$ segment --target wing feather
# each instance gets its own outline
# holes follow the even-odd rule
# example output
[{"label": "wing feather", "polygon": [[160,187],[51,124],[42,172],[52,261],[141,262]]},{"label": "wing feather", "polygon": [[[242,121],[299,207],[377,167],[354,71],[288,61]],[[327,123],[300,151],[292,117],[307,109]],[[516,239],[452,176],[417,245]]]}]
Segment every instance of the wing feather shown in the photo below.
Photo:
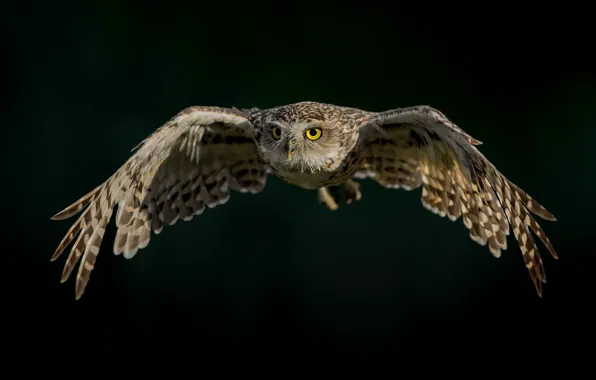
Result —
[{"label": "wing feather", "polygon": [[553,257],[558,257],[547,236],[532,215],[537,215],[546,220],[555,221],[555,217],[524,191],[506,178],[477,148],[481,143],[458,127],[439,111],[429,106],[417,106],[379,113],[361,127],[361,135],[364,142],[362,168],[355,177],[371,177],[382,185],[389,188],[403,188],[407,190],[422,187],[421,202],[424,207],[436,214],[454,221],[461,217],[471,239],[482,245],[487,245],[491,253],[498,258],[507,247],[507,238],[511,228],[520,248],[526,266],[538,294],[542,296],[542,283],[546,282],[544,267],[535,242],[530,231],[539,237]]},{"label": "wing feather", "polygon": [[115,222],[117,229],[112,252],[131,258],[149,244],[152,233],[159,234],[165,225],[173,225],[180,219],[187,221],[200,214],[207,208],[213,208],[227,202],[230,196],[229,190],[257,193],[265,187],[267,171],[257,152],[252,136],[252,126],[243,111],[213,107],[190,107],[183,110],[141,142],[134,150],[134,154],[111,176],[102,184],[54,216],[52,220],[62,220],[82,212],[58,246],[51,260],[56,260],[70,244],[74,243],[63,269],[62,282],[66,281],[74,271],[75,266],[80,262],[76,277],[75,298],[79,299],[83,294],[95,265],[106,229],[116,207]]}]

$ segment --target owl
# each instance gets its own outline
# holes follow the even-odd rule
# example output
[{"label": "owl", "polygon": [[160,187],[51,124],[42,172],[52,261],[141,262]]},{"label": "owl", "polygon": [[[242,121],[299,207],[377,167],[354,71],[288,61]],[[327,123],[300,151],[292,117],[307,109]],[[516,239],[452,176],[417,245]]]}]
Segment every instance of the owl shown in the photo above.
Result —
[{"label": "owl", "polygon": [[331,210],[361,199],[358,180],[369,178],[385,188],[411,190],[421,188],[421,203],[427,210],[453,221],[461,217],[471,239],[489,250],[497,258],[507,247],[507,238],[512,230],[538,295],[542,296],[542,284],[546,282],[544,267],[531,231],[540,239],[553,257],[557,258],[554,248],[533,215],[554,222],[554,216],[519,187],[507,179],[477,148],[482,143],[463,131],[438,110],[429,106],[418,106],[375,112],[309,101],[265,109],[246,109],[194,106],[184,109],[157,129],[132,150],[130,158],[104,182],[52,218],[60,221],[81,212],[55,251],[52,262],[74,241],[63,270],[61,282],[67,281],[79,261],[76,277],[75,298],[79,299],[83,294],[93,271],[106,228],[116,208],[115,221],[117,229],[113,244],[113,253],[129,259],[149,244],[152,234],[159,234],[165,225],[173,225],[180,219],[187,221],[209,209],[225,204],[233,192],[258,193],[263,190],[270,175],[280,177],[285,183],[316,191],[318,201]]}]

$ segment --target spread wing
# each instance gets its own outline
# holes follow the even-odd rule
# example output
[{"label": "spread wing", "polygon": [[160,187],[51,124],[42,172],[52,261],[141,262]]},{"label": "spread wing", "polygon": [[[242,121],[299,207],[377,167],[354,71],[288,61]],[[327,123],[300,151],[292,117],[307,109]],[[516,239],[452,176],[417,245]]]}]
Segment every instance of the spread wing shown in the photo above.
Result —
[{"label": "spread wing", "polygon": [[411,190],[422,186],[422,203],[426,208],[442,217],[446,216],[454,222],[462,215],[464,224],[469,230],[471,239],[482,245],[487,245],[491,253],[497,258],[507,247],[506,237],[510,234],[510,225],[521,250],[525,264],[538,293],[542,295],[542,285],[546,280],[543,264],[530,230],[539,237],[551,254],[557,258],[554,248],[532,214],[551,221],[556,220],[554,216],[496,169],[476,148],[481,142],[471,137],[450,121],[439,111],[427,106],[418,106],[379,113],[359,129],[364,140],[364,167],[356,174],[357,178],[371,177],[385,187]]},{"label": "spread wing", "polygon": [[244,192],[256,193],[262,190],[266,182],[267,171],[258,154],[252,135],[252,126],[246,115],[239,110],[211,107],[189,107],[179,113],[159,128],[134,149],[134,154],[112,175],[103,183],[51,219],[58,220],[65,219],[83,211],[59,245],[51,260],[56,260],[69,244],[74,242],[63,271],[62,282],[68,279],[77,263],[81,261],[76,278],[75,296],[78,300],[84,292],[98,255],[105,230],[117,205],[116,221],[117,231],[113,247],[114,253],[130,258],[149,244],[152,232],[158,234],[165,225],[173,225],[178,219],[189,220],[210,208],[226,203],[230,195],[229,189]]}]

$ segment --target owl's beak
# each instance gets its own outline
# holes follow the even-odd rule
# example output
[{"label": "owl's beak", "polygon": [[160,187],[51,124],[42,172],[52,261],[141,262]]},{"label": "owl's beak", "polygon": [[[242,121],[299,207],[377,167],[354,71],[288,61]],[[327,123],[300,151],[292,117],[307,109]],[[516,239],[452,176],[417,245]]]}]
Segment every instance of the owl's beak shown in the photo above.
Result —
[{"label": "owl's beak", "polygon": [[288,161],[291,160],[292,157],[294,153],[294,151],[290,149],[288,149]]}]

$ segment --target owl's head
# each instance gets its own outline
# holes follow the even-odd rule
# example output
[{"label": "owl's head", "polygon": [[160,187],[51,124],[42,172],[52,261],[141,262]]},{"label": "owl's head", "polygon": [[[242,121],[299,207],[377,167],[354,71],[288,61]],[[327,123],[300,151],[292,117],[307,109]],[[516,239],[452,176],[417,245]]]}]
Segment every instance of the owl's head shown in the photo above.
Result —
[{"label": "owl's head", "polygon": [[258,132],[257,136],[258,146],[263,156],[273,167],[289,171],[305,172],[334,171],[340,164],[352,146],[350,136],[347,136],[345,126],[327,115],[319,115],[281,112],[274,112],[261,119],[257,128]]}]

